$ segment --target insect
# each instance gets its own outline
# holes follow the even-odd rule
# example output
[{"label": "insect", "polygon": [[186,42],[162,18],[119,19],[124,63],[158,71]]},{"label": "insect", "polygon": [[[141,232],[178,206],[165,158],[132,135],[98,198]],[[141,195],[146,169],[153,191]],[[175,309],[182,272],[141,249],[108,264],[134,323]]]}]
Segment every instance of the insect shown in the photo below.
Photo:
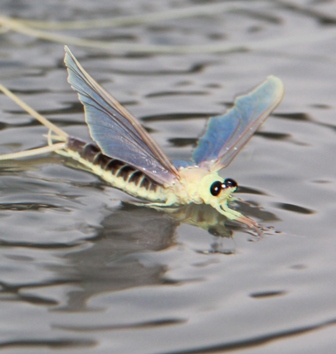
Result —
[{"label": "insect", "polygon": [[237,188],[237,183],[231,178],[222,178],[217,172],[227,166],[281,101],[284,90],[281,80],[275,76],[271,76],[247,94],[237,97],[233,107],[226,114],[210,118],[204,135],[200,138],[192,156],[192,161],[171,161],[133,115],[124,108],[87,73],[73,55],[69,48],[65,46],[65,57],[64,61],[68,71],[68,81],[77,94],[84,107],[85,117],[93,143],[88,143],[69,135],[29,107],[1,84],[0,89],[33,115],[42,123],[49,128],[48,146],[31,150],[0,156],[0,159],[6,159],[30,156],[53,151],[78,161],[111,185],[137,198],[148,201],[147,206],[154,207],[167,207],[190,204],[208,204],[229,219],[237,221],[255,229],[259,225],[253,220],[230,208],[227,204],[233,199],[232,194]]}]

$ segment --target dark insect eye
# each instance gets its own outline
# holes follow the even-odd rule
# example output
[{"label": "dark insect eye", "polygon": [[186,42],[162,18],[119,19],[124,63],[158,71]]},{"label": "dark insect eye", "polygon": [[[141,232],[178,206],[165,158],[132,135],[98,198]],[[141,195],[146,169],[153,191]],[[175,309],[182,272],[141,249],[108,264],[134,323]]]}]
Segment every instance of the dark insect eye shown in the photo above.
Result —
[{"label": "dark insect eye", "polygon": [[229,179],[225,179],[223,185],[224,183],[224,188],[233,188],[238,186],[237,182],[235,180],[228,178]]},{"label": "dark insect eye", "polygon": [[210,191],[213,196],[218,196],[220,194],[222,187],[222,182],[218,181],[217,181],[213,183],[210,188]]}]

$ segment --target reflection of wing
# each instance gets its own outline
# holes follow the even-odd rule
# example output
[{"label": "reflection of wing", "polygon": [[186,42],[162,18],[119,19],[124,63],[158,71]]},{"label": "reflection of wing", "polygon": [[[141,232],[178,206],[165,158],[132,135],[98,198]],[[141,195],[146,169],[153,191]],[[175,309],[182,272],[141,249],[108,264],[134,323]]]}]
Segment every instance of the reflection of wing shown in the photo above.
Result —
[{"label": "reflection of wing", "polygon": [[78,62],[71,52],[68,47],[65,47],[65,58],[64,60],[68,70],[68,81],[76,92],[85,109],[85,119],[89,127],[90,133],[92,138],[97,144],[105,155],[121,160],[133,166],[147,174],[148,176],[160,184],[171,184],[178,174],[176,169],[154,140],[149,135],[135,118],[124,108],[107,92],[91,78]]},{"label": "reflection of wing", "polygon": [[281,101],[284,90],[281,80],[273,76],[269,76],[266,80],[249,93],[245,95],[237,97],[233,108],[223,115],[210,118],[204,136],[199,140],[198,145],[193,154],[193,158],[197,165],[208,168],[211,171],[216,171],[228,165],[247,142],[258,128]]}]

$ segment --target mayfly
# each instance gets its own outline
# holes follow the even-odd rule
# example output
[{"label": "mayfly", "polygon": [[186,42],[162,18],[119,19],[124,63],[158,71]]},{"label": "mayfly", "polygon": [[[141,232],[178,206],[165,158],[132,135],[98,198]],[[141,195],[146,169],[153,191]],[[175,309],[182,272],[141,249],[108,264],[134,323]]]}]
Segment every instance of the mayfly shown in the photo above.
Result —
[{"label": "mayfly", "polygon": [[167,207],[190,204],[208,204],[229,219],[243,223],[252,228],[257,228],[258,224],[253,220],[230,208],[227,204],[233,199],[232,194],[237,188],[237,184],[233,179],[220,177],[218,171],[227,166],[281,101],[284,89],[281,80],[275,76],[271,76],[247,94],[237,97],[233,106],[226,114],[210,118],[204,135],[199,139],[198,144],[193,153],[191,162],[180,161],[172,162],[140,124],[136,118],[122,106],[87,73],[76,59],[66,45],[64,61],[68,71],[68,81],[77,94],[84,107],[85,117],[93,143],[88,143],[71,136],[40,115],[3,86],[0,89],[50,129],[48,141],[48,146],[31,150],[0,156],[0,159],[9,159],[35,155],[52,151],[76,160],[114,187],[122,190],[132,196],[147,201],[149,207]]}]

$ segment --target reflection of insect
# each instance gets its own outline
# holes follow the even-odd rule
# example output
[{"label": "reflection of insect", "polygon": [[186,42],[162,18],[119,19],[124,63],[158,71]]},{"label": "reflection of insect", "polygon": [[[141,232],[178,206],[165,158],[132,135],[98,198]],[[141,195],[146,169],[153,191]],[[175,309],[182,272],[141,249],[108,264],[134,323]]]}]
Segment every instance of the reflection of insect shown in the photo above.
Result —
[{"label": "reflection of insect", "polygon": [[[236,99],[235,106],[224,115],[213,117],[208,121],[206,132],[200,140],[193,154],[193,162],[176,161],[172,163],[157,144],[134,117],[88,75],[67,47],[65,47],[65,63],[68,69],[68,80],[84,106],[86,119],[94,143],[87,143],[72,137],[36,113],[35,117],[52,130],[58,136],[49,136],[49,146],[20,153],[3,155],[2,159],[27,156],[52,151],[68,156],[78,161],[113,186],[131,195],[152,202],[146,205],[154,207],[182,205],[191,203],[200,204],[204,203],[210,205],[229,219],[244,223],[250,227],[258,227],[256,222],[229,208],[227,204],[232,198],[231,194],[237,189],[237,183],[231,179],[224,179],[218,175],[218,171],[228,165],[262,123],[280,102],[283,95],[283,85],[280,79],[270,76],[251,92]],[[23,106],[21,101],[2,86],[0,89]],[[25,107],[30,113],[35,112],[30,108]],[[53,140],[64,141],[60,143],[53,143]]]}]

